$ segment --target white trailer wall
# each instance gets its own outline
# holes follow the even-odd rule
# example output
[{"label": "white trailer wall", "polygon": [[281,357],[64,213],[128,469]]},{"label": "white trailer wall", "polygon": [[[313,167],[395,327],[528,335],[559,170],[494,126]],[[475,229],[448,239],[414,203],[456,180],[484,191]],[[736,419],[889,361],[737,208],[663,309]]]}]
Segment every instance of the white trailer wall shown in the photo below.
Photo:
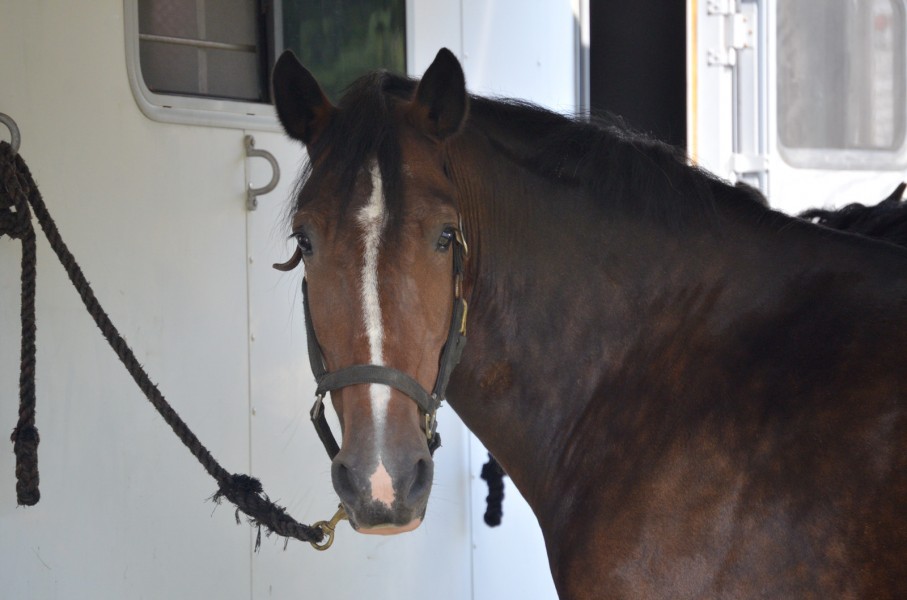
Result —
[{"label": "white trailer wall", "polygon": [[[326,457],[307,421],[311,393],[298,293],[299,275],[273,272],[268,265],[286,254],[282,214],[303,152],[277,133],[153,122],[140,113],[129,87],[125,60],[124,7],[120,0],[90,2],[0,0],[0,110],[16,119],[22,131],[22,151],[62,232],[110,315],[168,399],[228,470],[260,476],[268,492],[302,522],[328,518],[336,505]],[[236,526],[232,508],[205,502],[216,487],[146,402],[93,325],[46,244],[39,237],[38,296],[38,424],[42,500],[35,508],[16,507],[12,445],[0,453],[0,588],[8,598],[295,598],[318,594],[330,598],[409,598],[429,593],[436,598],[554,598],[538,527],[510,484],[502,529],[488,530],[481,521],[486,486],[476,475],[485,455],[449,408],[439,414],[445,444],[437,456],[435,489],[424,526],[412,534],[391,538],[361,537],[342,524],[334,548],[320,554],[295,541],[268,540],[253,554],[254,532],[246,525]],[[518,96],[570,110],[576,102],[575,17],[570,1],[532,2],[409,2],[410,69],[420,75],[442,44],[460,55],[472,90]],[[19,245],[5,237],[0,242],[0,427],[13,428],[17,409]],[[261,159],[244,159],[243,135],[276,155],[285,174],[277,191],[261,198],[258,212],[245,210],[245,189],[250,181],[259,185],[270,176]]]}]

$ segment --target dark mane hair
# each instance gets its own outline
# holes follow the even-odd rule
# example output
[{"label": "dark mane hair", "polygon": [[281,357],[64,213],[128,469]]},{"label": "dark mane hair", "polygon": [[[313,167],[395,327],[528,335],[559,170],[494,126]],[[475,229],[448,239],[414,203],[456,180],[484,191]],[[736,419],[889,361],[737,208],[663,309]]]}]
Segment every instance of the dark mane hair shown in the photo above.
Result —
[{"label": "dark mane hair", "polygon": [[470,120],[476,130],[483,132],[506,155],[534,173],[562,184],[582,187],[594,197],[631,212],[654,218],[671,225],[693,218],[712,215],[715,193],[719,187],[728,190],[729,194],[749,201],[752,197],[741,190],[739,194],[711,174],[692,165],[683,150],[662,142],[630,128],[620,117],[606,113],[587,118],[582,116],[566,116],[524,101],[472,97]]},{"label": "dark mane hair", "polygon": [[[750,205],[765,204],[758,192],[728,185],[711,174],[692,165],[682,150],[632,130],[617,116],[569,117],[530,103],[517,100],[471,96],[466,129],[474,134],[484,136],[511,161],[540,176],[566,185],[580,186],[597,198],[606,198],[609,204],[671,224],[712,214],[716,191]],[[346,90],[339,104],[341,110],[311,150],[329,169],[338,169],[347,188],[341,191],[347,198],[358,175],[370,160],[377,159],[385,188],[386,201],[392,219],[402,203],[402,181],[400,149],[394,119],[390,118],[394,106],[412,97],[419,81],[382,71],[360,77]],[[308,168],[303,171],[301,183],[311,174]]]},{"label": "dark mane hair", "polygon": [[[339,172],[341,202],[339,209],[342,213],[347,207],[354,186],[362,170],[368,167],[371,161],[376,160],[381,173],[385,196],[393,215],[393,208],[402,205],[402,177],[400,149],[395,122],[390,117],[394,99],[401,95],[400,88],[415,89],[415,82],[407,78],[393,75],[385,71],[377,71],[359,78],[347,88],[338,104],[339,111],[334,114],[330,124],[309,148],[309,157],[317,157],[327,169]],[[303,168],[296,186],[295,200],[292,208],[294,212],[300,208],[302,199],[299,192],[312,173],[313,163],[310,159]]]},{"label": "dark mane hair", "polygon": [[837,210],[812,209],[799,214],[801,218],[823,226],[890,242],[907,248],[907,203],[902,198],[907,184],[901,183],[889,197],[874,206],[868,206],[858,203],[854,203]]}]

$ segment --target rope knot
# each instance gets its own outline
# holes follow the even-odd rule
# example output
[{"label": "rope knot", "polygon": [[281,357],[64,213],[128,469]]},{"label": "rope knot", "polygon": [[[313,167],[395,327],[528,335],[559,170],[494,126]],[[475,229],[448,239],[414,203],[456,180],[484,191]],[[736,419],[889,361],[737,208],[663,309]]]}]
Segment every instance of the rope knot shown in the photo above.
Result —
[{"label": "rope knot", "polygon": [[485,522],[488,526],[493,527],[500,525],[503,513],[502,503],[504,498],[504,485],[503,478],[506,474],[503,469],[494,457],[489,452],[488,456],[490,460],[482,466],[480,477],[488,483],[489,495],[486,497],[487,507],[483,517]]},{"label": "rope knot", "polygon": [[0,207],[0,236],[7,235],[14,239],[22,239],[31,229],[30,216],[19,211],[12,205],[7,207]]},{"label": "rope knot", "polygon": [[13,431],[10,437],[10,441],[17,445],[21,444],[23,446],[34,446],[36,447],[40,440],[40,436],[36,427],[32,425],[20,425],[13,429]]},{"label": "rope knot", "polygon": [[222,498],[226,498],[231,502],[236,503],[235,497],[247,497],[250,495],[259,495],[263,494],[263,487],[259,480],[248,475],[242,474],[232,474],[225,480],[221,482],[218,491],[212,496],[212,500],[219,504]]},{"label": "rope knot", "polygon": [[0,147],[0,236],[7,235],[14,239],[21,239],[32,231],[31,218],[27,202],[27,193],[23,186],[16,157],[11,148],[6,142],[1,142]]},{"label": "rope knot", "polygon": [[28,424],[21,424],[14,429],[10,438],[14,445],[14,453],[16,457],[16,482],[17,503],[22,506],[34,506],[40,500],[39,483],[39,475],[37,465],[37,450],[40,439],[37,428]]}]

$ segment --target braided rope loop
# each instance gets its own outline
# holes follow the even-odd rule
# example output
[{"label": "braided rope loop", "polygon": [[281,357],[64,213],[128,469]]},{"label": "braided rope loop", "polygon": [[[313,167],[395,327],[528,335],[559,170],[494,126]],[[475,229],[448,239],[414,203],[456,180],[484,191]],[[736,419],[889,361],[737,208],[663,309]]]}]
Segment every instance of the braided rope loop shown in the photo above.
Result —
[{"label": "braided rope loop", "polygon": [[[0,169],[0,236],[5,234],[22,242],[21,273],[21,299],[20,312],[21,334],[19,391],[20,400],[18,420],[10,438],[14,446],[17,501],[19,505],[33,506],[40,500],[37,446],[40,438],[35,425],[35,404],[36,323],[35,316],[36,269],[36,240],[28,205],[27,196],[23,190],[23,177],[11,160],[3,160]],[[5,144],[1,149],[4,158],[12,153],[12,148]]]},{"label": "braided rope loop", "polygon": [[22,241],[22,341],[20,375],[20,406],[18,423],[11,436],[17,461],[17,502],[22,505],[33,505],[39,501],[37,457],[38,433],[35,427],[35,325],[36,238],[29,211],[29,206],[86,308],[105,338],[135,382],[160,415],[203,467],[218,482],[218,490],[211,499],[219,503],[224,497],[236,506],[238,510],[246,514],[250,523],[259,528],[256,550],[260,545],[260,527],[265,528],[268,535],[273,533],[307,542],[321,542],[325,536],[323,527],[300,524],[267,497],[259,480],[247,475],[231,474],[221,466],[168,402],[144,370],[134,354],[101,306],[81,269],[68,249],[47,209],[25,162],[6,142],[0,142],[0,233]]}]

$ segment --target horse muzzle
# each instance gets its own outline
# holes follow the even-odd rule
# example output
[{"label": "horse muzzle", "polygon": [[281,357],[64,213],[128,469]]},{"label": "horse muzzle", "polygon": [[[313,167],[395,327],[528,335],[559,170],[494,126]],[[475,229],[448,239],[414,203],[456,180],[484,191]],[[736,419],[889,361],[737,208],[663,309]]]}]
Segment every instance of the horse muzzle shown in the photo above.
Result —
[{"label": "horse muzzle", "polygon": [[419,526],[424,517],[433,478],[433,462],[427,450],[421,452],[404,454],[404,458],[393,460],[382,458],[376,462],[360,460],[352,453],[340,452],[332,463],[332,478],[335,490],[339,497],[354,529],[362,533],[389,535],[413,530]]}]

